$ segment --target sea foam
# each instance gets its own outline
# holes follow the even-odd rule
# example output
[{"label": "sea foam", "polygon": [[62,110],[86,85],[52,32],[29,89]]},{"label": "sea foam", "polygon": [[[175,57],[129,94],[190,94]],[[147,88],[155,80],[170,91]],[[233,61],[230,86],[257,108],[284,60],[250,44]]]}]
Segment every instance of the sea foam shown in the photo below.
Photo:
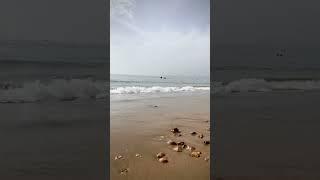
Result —
[{"label": "sea foam", "polygon": [[218,82],[214,83],[213,92],[213,93],[222,94],[248,92],[264,92],[285,90],[289,91],[290,90],[320,90],[320,81],[318,80],[307,80],[301,81],[301,80],[279,81],[269,81],[262,79],[241,79],[225,84]]}]

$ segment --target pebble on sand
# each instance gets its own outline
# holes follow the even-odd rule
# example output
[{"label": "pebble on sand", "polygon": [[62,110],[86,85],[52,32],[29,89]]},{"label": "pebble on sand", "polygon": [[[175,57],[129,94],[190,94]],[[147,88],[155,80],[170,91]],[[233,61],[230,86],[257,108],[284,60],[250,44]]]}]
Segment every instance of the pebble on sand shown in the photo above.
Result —
[{"label": "pebble on sand", "polygon": [[163,158],[159,158],[158,161],[162,163],[167,163],[168,161],[169,160],[165,157],[161,157]]},{"label": "pebble on sand", "polygon": [[209,161],[211,159],[209,157],[205,157],[204,159],[205,161]]},{"label": "pebble on sand", "polygon": [[171,140],[170,140],[166,142],[168,143],[166,144],[173,145],[177,145],[177,143]]},{"label": "pebble on sand", "polygon": [[180,133],[180,130],[178,128],[175,128],[171,129],[171,132],[175,134],[176,133]]},{"label": "pebble on sand", "polygon": [[192,158],[193,157],[199,158],[202,153],[199,151],[194,151],[190,154]]},{"label": "pebble on sand", "polygon": [[139,158],[142,158],[142,155],[137,153],[135,156]]},{"label": "pebble on sand", "polygon": [[114,159],[116,160],[121,159],[123,159],[123,156],[119,155],[118,155],[117,156],[116,155]]},{"label": "pebble on sand", "polygon": [[182,140],[182,142],[177,142],[177,145],[183,146],[185,144]]},{"label": "pebble on sand", "polygon": [[159,152],[156,156],[157,158],[161,158],[165,156],[165,153],[161,152]]},{"label": "pebble on sand", "polygon": [[187,146],[186,149],[190,151],[194,151],[196,148],[192,146]]},{"label": "pebble on sand", "polygon": [[207,140],[203,142],[205,145],[211,144],[209,143],[211,142]]},{"label": "pebble on sand", "polygon": [[129,169],[127,168],[123,169],[120,171],[121,176],[122,175],[126,175],[128,173]]},{"label": "pebble on sand", "polygon": [[190,132],[191,135],[196,135],[198,133],[196,132]]},{"label": "pebble on sand", "polygon": [[172,149],[177,152],[182,152],[183,148],[182,147],[178,145],[179,146],[176,146]]}]

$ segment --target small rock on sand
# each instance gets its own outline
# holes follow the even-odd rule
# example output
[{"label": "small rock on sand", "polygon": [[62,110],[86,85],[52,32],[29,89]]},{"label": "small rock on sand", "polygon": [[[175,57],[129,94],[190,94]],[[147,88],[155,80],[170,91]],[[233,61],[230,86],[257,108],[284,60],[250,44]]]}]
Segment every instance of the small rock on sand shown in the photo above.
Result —
[{"label": "small rock on sand", "polygon": [[142,158],[142,155],[137,153],[135,156],[139,158]]},{"label": "small rock on sand", "polygon": [[128,173],[129,169],[130,168],[127,168],[120,170],[120,172],[121,175],[126,175]]},{"label": "small rock on sand", "polygon": [[177,152],[182,152],[182,147],[178,145],[179,146],[174,147],[173,150]]},{"label": "small rock on sand", "polygon": [[192,146],[187,146],[186,149],[190,151],[194,151],[196,148]]},{"label": "small rock on sand", "polygon": [[182,146],[186,143],[183,142],[179,142],[176,144]]},{"label": "small rock on sand", "polygon": [[161,157],[163,158],[159,158],[158,161],[162,163],[167,163],[168,161],[169,160],[165,157]]},{"label": "small rock on sand", "polygon": [[121,159],[123,159],[123,156],[119,155],[118,155],[117,156],[116,155],[114,159],[116,160]]},{"label": "small rock on sand", "polygon": [[198,133],[196,132],[190,132],[191,135],[196,135]]},{"label": "small rock on sand", "polygon": [[211,142],[207,140],[203,142],[205,145],[211,144],[209,143]]},{"label": "small rock on sand", "polygon": [[171,140],[170,140],[166,142],[168,143],[166,144],[173,145],[177,145],[177,143]]},{"label": "small rock on sand", "polygon": [[165,156],[165,153],[161,152],[156,155],[158,157],[156,158],[161,158]]},{"label": "small rock on sand", "polygon": [[175,133],[180,133],[180,130],[178,128],[174,128],[170,130],[172,131],[170,132]]},{"label": "small rock on sand", "polygon": [[201,152],[199,151],[195,151],[190,154],[192,158],[193,157],[199,158],[201,154]]}]

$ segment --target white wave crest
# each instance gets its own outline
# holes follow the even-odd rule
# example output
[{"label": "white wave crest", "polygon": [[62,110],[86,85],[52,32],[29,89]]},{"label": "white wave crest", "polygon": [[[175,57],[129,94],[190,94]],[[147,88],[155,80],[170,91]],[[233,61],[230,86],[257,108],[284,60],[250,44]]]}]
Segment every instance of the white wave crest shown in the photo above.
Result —
[{"label": "white wave crest", "polygon": [[222,85],[222,83],[215,83],[213,90],[213,93],[222,94],[237,92],[264,92],[282,90],[320,90],[320,81],[316,80],[301,81],[297,80],[283,81],[267,81],[263,79],[243,79],[231,82],[226,85]]},{"label": "white wave crest", "polygon": [[141,87],[133,86],[131,87],[120,87],[113,89],[110,90],[110,94],[132,94],[151,93],[163,93],[182,92],[189,92],[203,90],[209,91],[210,89],[210,87],[194,87],[190,86],[180,87],[162,87],[158,86],[148,87]]},{"label": "white wave crest", "polygon": [[49,83],[43,83],[39,81],[30,82],[24,83],[21,87],[17,88],[13,88],[5,89],[0,90],[0,103],[15,102],[35,102],[49,99],[66,100],[71,100],[79,98],[100,98],[104,92],[106,88],[105,84],[101,82],[97,82],[87,79],[86,80],[80,79],[73,79],[69,80],[61,79],[51,80]]}]

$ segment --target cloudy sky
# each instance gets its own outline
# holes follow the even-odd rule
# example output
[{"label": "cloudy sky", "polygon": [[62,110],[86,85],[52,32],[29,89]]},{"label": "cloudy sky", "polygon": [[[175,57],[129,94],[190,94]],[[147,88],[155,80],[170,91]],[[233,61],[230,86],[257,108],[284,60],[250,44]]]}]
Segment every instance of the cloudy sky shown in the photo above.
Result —
[{"label": "cloudy sky", "polygon": [[159,74],[172,75],[209,75],[210,57],[210,0],[119,0],[111,0],[111,37],[110,48],[111,74],[118,74],[161,75]]}]

